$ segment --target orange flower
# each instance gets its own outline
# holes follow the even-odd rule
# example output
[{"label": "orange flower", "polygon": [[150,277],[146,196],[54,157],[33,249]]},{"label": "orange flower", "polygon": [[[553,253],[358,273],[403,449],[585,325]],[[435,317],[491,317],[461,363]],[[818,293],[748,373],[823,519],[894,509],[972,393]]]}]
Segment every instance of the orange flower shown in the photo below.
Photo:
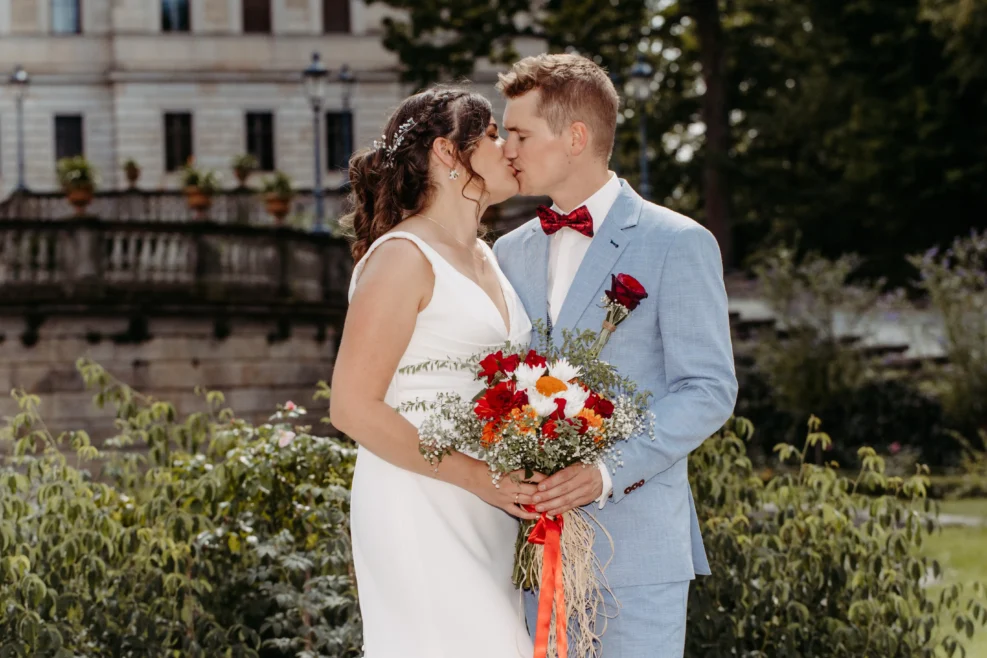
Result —
[{"label": "orange flower", "polygon": [[589,409],[582,409],[577,416],[586,420],[590,428],[598,429],[602,427],[603,421],[602,417],[597,414],[593,411]]},{"label": "orange flower", "polygon": [[485,445],[490,446],[495,444],[500,441],[499,428],[495,421],[490,421],[485,426],[482,433],[481,442]]},{"label": "orange flower", "polygon": [[558,393],[562,393],[568,389],[568,385],[555,377],[547,376],[543,376],[536,382],[536,390],[545,397],[551,397]]},{"label": "orange flower", "polygon": [[522,410],[516,408],[511,410],[509,418],[515,425],[518,431],[523,434],[534,434],[538,425],[538,415],[530,405],[525,405]]}]

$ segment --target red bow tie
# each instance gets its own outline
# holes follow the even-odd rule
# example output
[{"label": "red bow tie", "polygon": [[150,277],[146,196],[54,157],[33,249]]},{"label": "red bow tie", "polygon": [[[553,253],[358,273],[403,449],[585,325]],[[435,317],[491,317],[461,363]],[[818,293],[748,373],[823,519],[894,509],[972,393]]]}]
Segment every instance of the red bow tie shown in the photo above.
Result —
[{"label": "red bow tie", "polygon": [[591,239],[594,234],[592,217],[588,210],[585,206],[581,206],[567,215],[563,215],[546,206],[539,206],[536,211],[541,223],[542,228],[546,235],[552,235],[564,227],[568,227],[582,234]]}]

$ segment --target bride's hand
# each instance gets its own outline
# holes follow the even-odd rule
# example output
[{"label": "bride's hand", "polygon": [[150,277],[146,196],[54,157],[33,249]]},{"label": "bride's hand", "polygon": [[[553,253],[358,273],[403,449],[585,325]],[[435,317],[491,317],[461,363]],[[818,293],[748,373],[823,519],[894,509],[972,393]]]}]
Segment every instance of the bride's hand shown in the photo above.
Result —
[{"label": "bride's hand", "polygon": [[478,462],[477,472],[473,480],[470,491],[491,505],[497,507],[518,518],[526,520],[536,520],[541,515],[524,510],[520,505],[533,505],[533,495],[537,492],[537,484],[547,477],[539,473],[535,473],[531,478],[525,479],[523,470],[516,471],[503,476],[499,481],[499,487],[492,482],[490,471],[485,463]]}]

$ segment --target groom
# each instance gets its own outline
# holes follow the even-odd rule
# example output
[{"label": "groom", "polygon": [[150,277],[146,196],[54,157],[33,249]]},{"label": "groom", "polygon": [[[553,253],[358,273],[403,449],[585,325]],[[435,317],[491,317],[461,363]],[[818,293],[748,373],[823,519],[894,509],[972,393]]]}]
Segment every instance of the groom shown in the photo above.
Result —
[{"label": "groom", "polygon": [[[737,392],[720,253],[713,235],[695,221],[645,200],[607,168],[614,144],[619,97],[607,73],[590,60],[573,54],[526,57],[501,76],[497,88],[508,98],[503,123],[509,134],[504,150],[514,166],[522,195],[547,195],[553,200],[552,208],[539,208],[539,216],[497,241],[494,249],[501,267],[515,287],[532,319],[541,318],[551,329],[551,339],[559,341],[562,329],[599,331],[605,316],[600,301],[611,284],[611,275],[628,274],[640,282],[649,295],[616,330],[600,356],[653,395],[654,437],[638,436],[619,446],[621,465],[574,465],[546,479],[538,488],[537,509],[554,516],[584,505],[612,536],[614,546],[598,531],[594,550],[603,564],[613,557],[604,575],[620,606],[619,613],[608,600],[609,621],[602,639],[605,658],[682,658],[689,584],[697,574],[710,575],[688,478],[686,457],[731,416]],[[535,629],[535,598],[528,596],[529,629]]]}]

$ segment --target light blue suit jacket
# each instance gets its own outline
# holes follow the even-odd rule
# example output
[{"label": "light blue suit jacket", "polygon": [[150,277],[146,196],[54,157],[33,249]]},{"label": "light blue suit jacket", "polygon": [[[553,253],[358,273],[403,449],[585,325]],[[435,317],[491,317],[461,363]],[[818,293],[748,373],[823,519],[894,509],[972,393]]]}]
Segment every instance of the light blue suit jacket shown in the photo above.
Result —
[{"label": "light blue suit jacket", "polygon": [[[611,274],[627,273],[642,283],[649,295],[616,330],[600,356],[653,395],[655,439],[639,435],[620,445],[623,464],[612,471],[613,494],[601,511],[592,503],[584,509],[595,516],[613,537],[614,553],[603,533],[597,531],[595,550],[602,563],[613,557],[605,572],[608,585],[615,587],[685,581],[710,572],[701,537],[687,471],[687,456],[730,417],[736,400],[737,389],[720,252],[714,236],[697,222],[643,199],[622,179],[621,192],[590,246],[564,302],[550,338],[560,341],[562,328],[599,331],[605,315],[600,301],[611,284]],[[547,274],[549,241],[536,218],[498,240],[493,248],[500,266],[512,283],[531,318],[548,318]]]}]

